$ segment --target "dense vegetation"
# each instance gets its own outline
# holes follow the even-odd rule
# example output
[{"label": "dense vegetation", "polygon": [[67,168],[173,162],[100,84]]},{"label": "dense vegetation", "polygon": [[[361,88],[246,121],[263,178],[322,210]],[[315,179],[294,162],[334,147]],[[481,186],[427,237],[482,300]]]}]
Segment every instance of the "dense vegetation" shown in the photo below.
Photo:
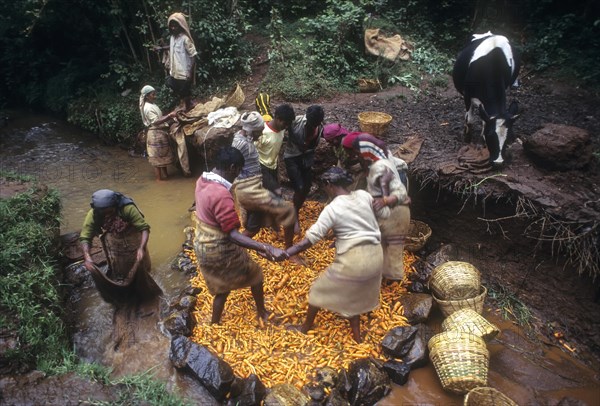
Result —
[{"label": "dense vegetation", "polygon": [[[401,83],[416,90],[426,74],[433,84],[443,82],[456,52],[473,32],[493,31],[507,36],[523,52],[527,72],[552,69],[584,84],[599,88],[600,72],[596,62],[600,57],[600,10],[596,1],[566,2],[555,0],[484,0],[475,2],[471,0],[356,0],[352,1],[332,0],[237,0],[199,0],[185,1],[163,0],[114,0],[103,2],[88,0],[24,0],[0,4],[0,45],[4,51],[0,56],[0,107],[28,106],[48,110],[66,117],[72,122],[96,133],[108,141],[128,142],[141,127],[137,105],[137,92],[144,84],[150,83],[160,90],[158,102],[165,110],[174,106],[164,82],[166,72],[152,46],[169,39],[165,21],[170,13],[180,10],[188,15],[192,33],[202,60],[197,69],[195,95],[200,98],[228,91],[236,79],[249,72],[251,61],[258,53],[257,44],[248,38],[268,38],[269,72],[263,88],[292,102],[356,89],[356,80],[361,77],[376,77],[385,86]],[[364,53],[363,32],[366,27],[380,28],[387,34],[399,33],[416,45],[412,60],[408,63],[392,63]]]},{"label": "dense vegetation", "polygon": [[[3,362],[27,368],[32,366],[49,367],[60,362],[68,346],[68,341],[62,317],[62,297],[60,291],[60,272],[55,263],[59,228],[60,200],[56,190],[47,190],[31,181],[29,189],[6,199],[0,199],[0,290],[0,329],[5,333],[16,331],[16,347],[3,354]],[[6,180],[18,183],[22,181],[9,174],[0,174],[6,176]]]}]

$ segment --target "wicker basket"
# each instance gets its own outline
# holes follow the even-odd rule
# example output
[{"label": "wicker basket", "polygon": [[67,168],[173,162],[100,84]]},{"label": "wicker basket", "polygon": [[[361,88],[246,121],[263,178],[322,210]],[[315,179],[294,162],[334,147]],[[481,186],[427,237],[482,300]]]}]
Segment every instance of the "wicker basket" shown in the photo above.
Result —
[{"label": "wicker basket", "polygon": [[465,308],[451,314],[443,321],[442,326],[443,331],[457,330],[474,334],[482,338],[487,342],[495,338],[500,331],[495,325],[491,323],[473,309],[469,308]]},{"label": "wicker basket", "polygon": [[236,87],[226,96],[224,104],[225,107],[234,107],[238,109],[241,107],[245,100],[245,96],[243,91],[239,84],[236,84]]},{"label": "wicker basket", "polygon": [[499,391],[490,387],[477,387],[468,392],[464,399],[464,406],[518,406],[515,402]]},{"label": "wicker basket", "polygon": [[380,81],[377,79],[358,78],[358,86],[361,93],[373,93],[378,91],[382,89]]},{"label": "wicker basket", "polygon": [[358,114],[359,125],[362,132],[365,132],[375,136],[380,136],[385,133],[388,129],[389,125],[392,120],[392,116],[388,114],[380,112],[366,111],[368,112],[362,112]]},{"label": "wicker basket", "polygon": [[470,308],[474,310],[479,314],[481,314],[483,310],[484,301],[487,294],[487,288],[482,285],[480,294],[472,298],[465,299],[459,300],[445,300],[439,299],[433,292],[432,296],[433,298],[440,308],[444,317],[448,317],[457,311],[467,308]]},{"label": "wicker basket", "polygon": [[408,234],[405,238],[405,243],[404,248],[411,252],[416,252],[422,249],[427,241],[430,237],[432,233],[431,229],[426,223],[416,220],[411,220]]},{"label": "wicker basket", "polygon": [[477,387],[486,386],[488,373],[489,355],[485,342],[479,337],[473,334],[456,331],[447,331],[433,336],[428,343],[429,355],[444,389],[459,394],[463,394]]},{"label": "wicker basket", "polygon": [[471,298],[479,294],[480,290],[480,272],[470,263],[458,261],[448,261],[436,267],[432,272],[429,282],[429,286],[433,293],[439,298],[443,300],[458,300]]}]

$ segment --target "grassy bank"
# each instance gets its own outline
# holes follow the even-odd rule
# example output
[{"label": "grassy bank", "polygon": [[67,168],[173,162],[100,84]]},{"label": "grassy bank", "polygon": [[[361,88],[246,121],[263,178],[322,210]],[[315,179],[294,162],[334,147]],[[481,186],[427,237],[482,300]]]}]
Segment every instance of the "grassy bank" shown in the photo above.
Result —
[{"label": "grassy bank", "polygon": [[11,196],[0,199],[0,291],[0,329],[14,339],[8,350],[1,354],[2,364],[17,365],[25,369],[37,367],[46,368],[61,362],[64,353],[68,348],[68,339],[62,316],[62,302],[59,272],[56,262],[60,220],[60,200],[58,192],[38,184],[32,178],[24,178],[2,173],[0,177],[4,191],[16,190]]}]

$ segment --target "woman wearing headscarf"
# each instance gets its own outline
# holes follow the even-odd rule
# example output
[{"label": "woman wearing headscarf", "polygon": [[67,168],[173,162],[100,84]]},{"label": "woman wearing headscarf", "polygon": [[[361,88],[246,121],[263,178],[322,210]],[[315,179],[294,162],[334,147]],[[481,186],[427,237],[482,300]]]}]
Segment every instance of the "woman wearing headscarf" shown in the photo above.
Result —
[{"label": "woman wearing headscarf", "polygon": [[[406,168],[406,163],[402,160],[393,156],[387,148],[384,142],[367,133],[351,133],[343,138],[342,145],[349,150],[351,154],[358,158],[367,175],[367,191],[375,198],[374,205],[375,209],[388,208],[390,212],[388,217],[379,221],[380,228],[382,235],[382,244],[384,255],[383,277],[390,280],[402,280],[404,276],[404,266],[403,262],[404,240],[409,231],[410,225],[410,199],[408,195],[406,185],[403,181],[398,168]],[[406,170],[400,171],[405,174]]]},{"label": "woman wearing headscarf", "polygon": [[282,197],[267,189],[263,185],[263,179],[258,151],[254,143],[262,134],[266,124],[259,112],[245,112],[241,117],[242,129],[234,135],[232,146],[241,152],[244,157],[245,163],[234,183],[233,191],[238,205],[246,212],[246,218],[244,223],[245,235],[252,237],[263,227],[273,226],[278,228],[283,227],[284,232],[285,246],[289,247],[293,244],[294,226],[296,219],[296,213],[293,205]]},{"label": "woman wearing headscarf", "polygon": [[[93,193],[90,204],[91,208],[86,215],[80,235],[80,243],[83,251],[85,268],[90,271],[103,298],[109,302],[132,299],[146,299],[160,294],[161,290],[150,276],[151,263],[147,248],[150,228],[143,215],[132,199],[117,192],[107,189],[101,189]],[[102,273],[94,264],[90,254],[90,249],[93,239],[96,235],[100,237],[109,267],[106,274]]]},{"label": "woman wearing headscarf", "polygon": [[146,128],[146,148],[149,162],[154,168],[157,182],[168,178],[168,173],[167,166],[175,162],[173,153],[169,141],[168,128],[167,121],[175,117],[175,111],[163,116],[160,108],[155,104],[156,96],[156,91],[151,85],[146,85],[141,89],[139,101],[139,107],[143,123]]},{"label": "woman wearing headscarf", "polygon": [[331,229],[335,237],[336,255],[334,262],[315,280],[310,289],[308,300],[309,305],[305,322],[299,328],[301,332],[305,333],[312,328],[316,315],[321,308],[335,312],[349,319],[353,337],[356,342],[361,342],[360,323],[360,315],[376,309],[379,305],[379,301],[383,261],[383,251],[380,243],[381,235],[377,221],[377,216],[385,216],[385,210],[375,211],[372,195],[362,190],[350,191],[346,188],[352,183],[353,179],[351,174],[339,167],[333,167],[320,176],[324,189],[333,199],[322,211],[317,221],[307,231],[304,239],[286,251],[291,256],[307,249],[327,235]]},{"label": "woman wearing headscarf", "polygon": [[191,89],[194,77],[195,58],[198,54],[187,22],[184,13],[177,12],[169,16],[168,21],[168,28],[171,34],[170,38],[169,57],[169,76],[167,80],[167,84],[184,102],[186,111],[192,109],[191,94]]}]

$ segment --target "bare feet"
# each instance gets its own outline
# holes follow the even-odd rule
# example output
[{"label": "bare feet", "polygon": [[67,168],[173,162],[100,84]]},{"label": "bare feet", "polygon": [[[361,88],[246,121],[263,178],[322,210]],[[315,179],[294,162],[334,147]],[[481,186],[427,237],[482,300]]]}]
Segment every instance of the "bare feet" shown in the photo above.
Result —
[{"label": "bare feet", "polygon": [[294,331],[306,334],[307,331],[304,331],[303,326],[304,325],[290,325],[286,327],[286,330],[290,331]]},{"label": "bare feet", "polygon": [[257,316],[259,323],[260,327],[263,328],[265,327],[265,324],[268,320],[271,314],[272,313],[266,310],[262,310],[264,311],[257,312]]}]

